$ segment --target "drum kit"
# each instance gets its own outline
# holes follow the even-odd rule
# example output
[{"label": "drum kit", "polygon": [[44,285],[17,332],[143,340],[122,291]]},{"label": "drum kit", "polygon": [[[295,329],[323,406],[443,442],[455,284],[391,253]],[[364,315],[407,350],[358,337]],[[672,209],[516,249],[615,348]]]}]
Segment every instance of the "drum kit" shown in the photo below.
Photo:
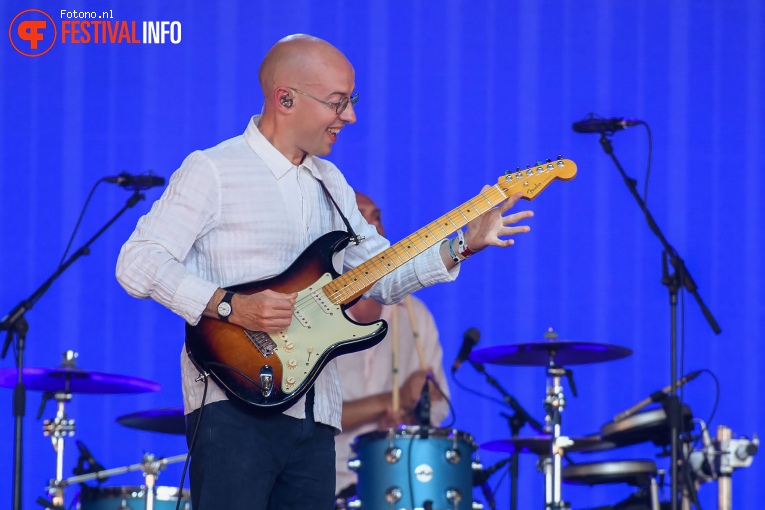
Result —
[{"label": "drum kit", "polygon": [[[483,348],[473,351],[468,361],[488,378],[483,364],[545,367],[547,378],[544,402],[545,413],[544,434],[527,437],[513,437],[477,444],[471,434],[452,429],[406,425],[366,433],[355,438],[349,467],[358,473],[357,497],[343,502],[343,508],[371,510],[454,510],[483,508],[482,504],[473,500],[472,487],[486,485],[487,478],[509,460],[517,473],[517,454],[538,456],[538,468],[544,475],[545,510],[558,510],[571,508],[563,499],[563,484],[587,485],[622,484],[639,488],[628,500],[606,508],[659,510],[667,504],[659,502],[659,490],[665,474],[653,460],[639,459],[578,463],[573,463],[567,453],[579,452],[588,453],[651,442],[663,449],[664,454],[671,442],[669,422],[664,407],[645,410],[635,407],[602,426],[599,433],[585,436],[566,436],[561,418],[567,401],[562,382],[565,377],[573,395],[576,391],[570,366],[611,361],[629,356],[632,350],[615,345],[557,340],[557,335],[549,331],[545,341]],[[44,392],[38,418],[42,417],[47,400],[57,401],[56,417],[43,421],[43,435],[50,437],[56,456],[55,476],[47,487],[52,500],[37,499],[45,508],[64,509],[64,489],[74,484],[82,484],[77,507],[82,510],[172,510],[180,502],[180,509],[191,510],[189,492],[154,484],[160,472],[170,463],[186,461],[187,454],[159,459],[147,453],[139,464],[104,470],[78,440],[78,449],[90,467],[67,479],[63,475],[65,439],[75,434],[75,421],[66,414],[66,406],[75,394],[121,394],[159,391],[159,385],[148,380],[81,369],[76,366],[76,352],[64,352],[62,365],[53,369],[24,368],[24,381],[27,389]],[[720,425],[716,440],[705,438],[703,451],[694,451],[692,434],[694,419],[688,406],[682,408],[683,466],[668,476],[683,476],[682,510],[690,509],[699,484],[718,480],[718,510],[731,510],[731,475],[734,470],[750,465],[758,448],[758,437],[734,439],[730,429]],[[122,415],[115,420],[121,425],[140,430],[182,435],[185,431],[183,408],[164,408]],[[133,471],[143,472],[143,486],[90,487],[83,483]],[[513,455],[486,470],[474,456],[477,449]],[[0,369],[0,387],[13,387],[17,379],[16,369]],[[490,508],[495,508],[491,492],[483,491]],[[517,484],[511,491],[513,510],[517,504]],[[513,398],[504,392],[506,403]]]},{"label": "drum kit", "polygon": [[[513,437],[476,444],[472,435],[457,430],[406,426],[375,431],[356,437],[352,445],[353,455],[347,464],[358,476],[356,496],[346,500],[338,500],[338,508],[373,510],[481,509],[483,505],[472,498],[472,486],[481,486],[496,468],[485,470],[473,455],[477,449],[513,455],[497,465],[509,462],[517,477],[518,453],[538,456],[538,468],[544,475],[545,510],[559,510],[572,508],[563,498],[563,484],[593,486],[620,484],[637,488],[637,492],[626,500],[601,509],[658,510],[671,507],[659,500],[659,488],[664,482],[665,475],[682,477],[682,500],[677,503],[682,510],[690,510],[700,483],[718,479],[718,510],[731,510],[730,476],[734,469],[749,466],[758,447],[758,438],[731,440],[730,428],[719,426],[717,441],[705,440],[705,452],[694,451],[694,422],[700,422],[704,434],[707,426],[694,418],[689,407],[683,405],[681,413],[682,463],[675,472],[660,470],[654,460],[634,459],[575,463],[567,454],[575,452],[592,453],[652,442],[662,450],[657,457],[667,457],[671,442],[671,430],[664,407],[643,409],[651,402],[662,400],[659,394],[602,426],[599,433],[582,436],[570,436],[563,432],[562,415],[567,401],[561,379],[566,378],[572,394],[577,395],[570,366],[606,362],[628,357],[632,352],[629,348],[608,344],[558,340],[554,331],[548,331],[544,341],[491,347],[474,350],[468,360],[480,372],[487,376],[483,364],[545,367],[547,378],[544,403],[545,417],[542,434],[520,438],[513,427]],[[517,509],[517,480],[511,488],[511,510]],[[490,508],[496,508],[492,493],[484,488],[486,502]],[[492,381],[508,402],[512,398]]]},{"label": "drum kit", "polygon": [[[157,458],[151,454],[145,453],[140,463],[106,470],[94,460],[87,448],[80,441],[75,442],[81,454],[80,461],[75,469],[77,476],[65,478],[63,472],[65,445],[65,439],[75,435],[75,420],[67,415],[66,404],[70,402],[74,394],[128,394],[159,391],[160,385],[151,381],[131,376],[111,374],[86,370],[76,366],[77,353],[67,350],[60,366],[52,369],[28,367],[23,369],[24,383],[27,389],[44,392],[38,415],[39,420],[45,411],[46,404],[50,399],[58,402],[55,418],[43,420],[43,435],[49,437],[56,455],[55,477],[50,480],[47,491],[52,499],[38,498],[37,503],[46,508],[64,509],[64,489],[74,484],[82,484],[77,498],[79,510],[174,510],[180,498],[182,510],[190,510],[190,497],[186,489],[179,493],[178,488],[157,486],[155,482],[160,472],[169,464],[186,461],[186,454],[165,458]],[[117,418],[117,422],[128,427],[144,430],[175,434],[185,434],[183,408],[171,408],[134,413]],[[142,471],[145,484],[140,486],[91,487],[84,483],[95,479],[99,483],[109,477],[133,471]],[[17,369],[0,369],[0,387],[13,388],[17,380]],[[89,469],[83,469],[86,462]]]}]

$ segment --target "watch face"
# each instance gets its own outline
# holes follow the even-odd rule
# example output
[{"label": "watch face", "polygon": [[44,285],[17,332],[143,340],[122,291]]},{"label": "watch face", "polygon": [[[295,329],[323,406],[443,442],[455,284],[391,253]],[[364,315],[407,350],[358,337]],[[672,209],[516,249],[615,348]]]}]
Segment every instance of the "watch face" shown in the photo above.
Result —
[{"label": "watch face", "polygon": [[230,304],[226,302],[222,302],[218,305],[217,310],[218,314],[223,317],[228,317],[231,313],[232,309]]}]

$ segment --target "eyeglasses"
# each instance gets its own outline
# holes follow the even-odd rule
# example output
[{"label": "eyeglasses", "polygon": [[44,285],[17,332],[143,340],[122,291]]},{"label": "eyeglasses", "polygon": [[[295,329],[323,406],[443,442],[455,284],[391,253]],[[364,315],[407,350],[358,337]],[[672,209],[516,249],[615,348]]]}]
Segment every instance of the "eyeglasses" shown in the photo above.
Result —
[{"label": "eyeglasses", "polygon": [[289,87],[292,91],[299,93],[323,104],[335,110],[336,114],[339,115],[343,113],[346,109],[349,103],[350,104],[355,107],[356,103],[357,103],[359,98],[359,94],[357,93],[349,97],[343,97],[340,101],[336,102],[328,102],[317,98],[312,95],[300,90],[295,88]]}]

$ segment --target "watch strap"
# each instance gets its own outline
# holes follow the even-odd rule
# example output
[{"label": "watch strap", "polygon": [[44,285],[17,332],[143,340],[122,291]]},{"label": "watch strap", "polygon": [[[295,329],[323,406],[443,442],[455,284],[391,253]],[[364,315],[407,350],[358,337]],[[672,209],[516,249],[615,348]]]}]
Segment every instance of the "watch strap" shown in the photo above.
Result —
[{"label": "watch strap", "polygon": [[233,291],[226,291],[225,295],[221,300],[219,304],[224,303],[228,303],[230,311],[228,315],[221,315],[219,311],[218,312],[219,317],[223,322],[228,322],[230,316],[233,310],[232,304],[232,300],[234,293]]}]

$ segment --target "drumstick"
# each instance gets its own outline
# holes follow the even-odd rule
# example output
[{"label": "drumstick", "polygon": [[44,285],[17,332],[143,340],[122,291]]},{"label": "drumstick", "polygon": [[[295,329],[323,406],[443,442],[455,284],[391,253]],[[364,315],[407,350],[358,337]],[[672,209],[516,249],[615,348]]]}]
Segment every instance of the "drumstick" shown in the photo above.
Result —
[{"label": "drumstick", "polygon": [[411,297],[407,296],[405,300],[407,307],[411,327],[421,369],[426,372],[429,368],[426,361],[421,341],[420,340],[412,304]]},{"label": "drumstick", "polygon": [[391,361],[392,377],[392,408],[393,416],[397,418],[400,407],[399,383],[398,362],[398,320],[397,307],[394,305],[392,309],[392,315],[391,319],[392,325],[392,336],[391,340],[392,346],[392,357]]}]

